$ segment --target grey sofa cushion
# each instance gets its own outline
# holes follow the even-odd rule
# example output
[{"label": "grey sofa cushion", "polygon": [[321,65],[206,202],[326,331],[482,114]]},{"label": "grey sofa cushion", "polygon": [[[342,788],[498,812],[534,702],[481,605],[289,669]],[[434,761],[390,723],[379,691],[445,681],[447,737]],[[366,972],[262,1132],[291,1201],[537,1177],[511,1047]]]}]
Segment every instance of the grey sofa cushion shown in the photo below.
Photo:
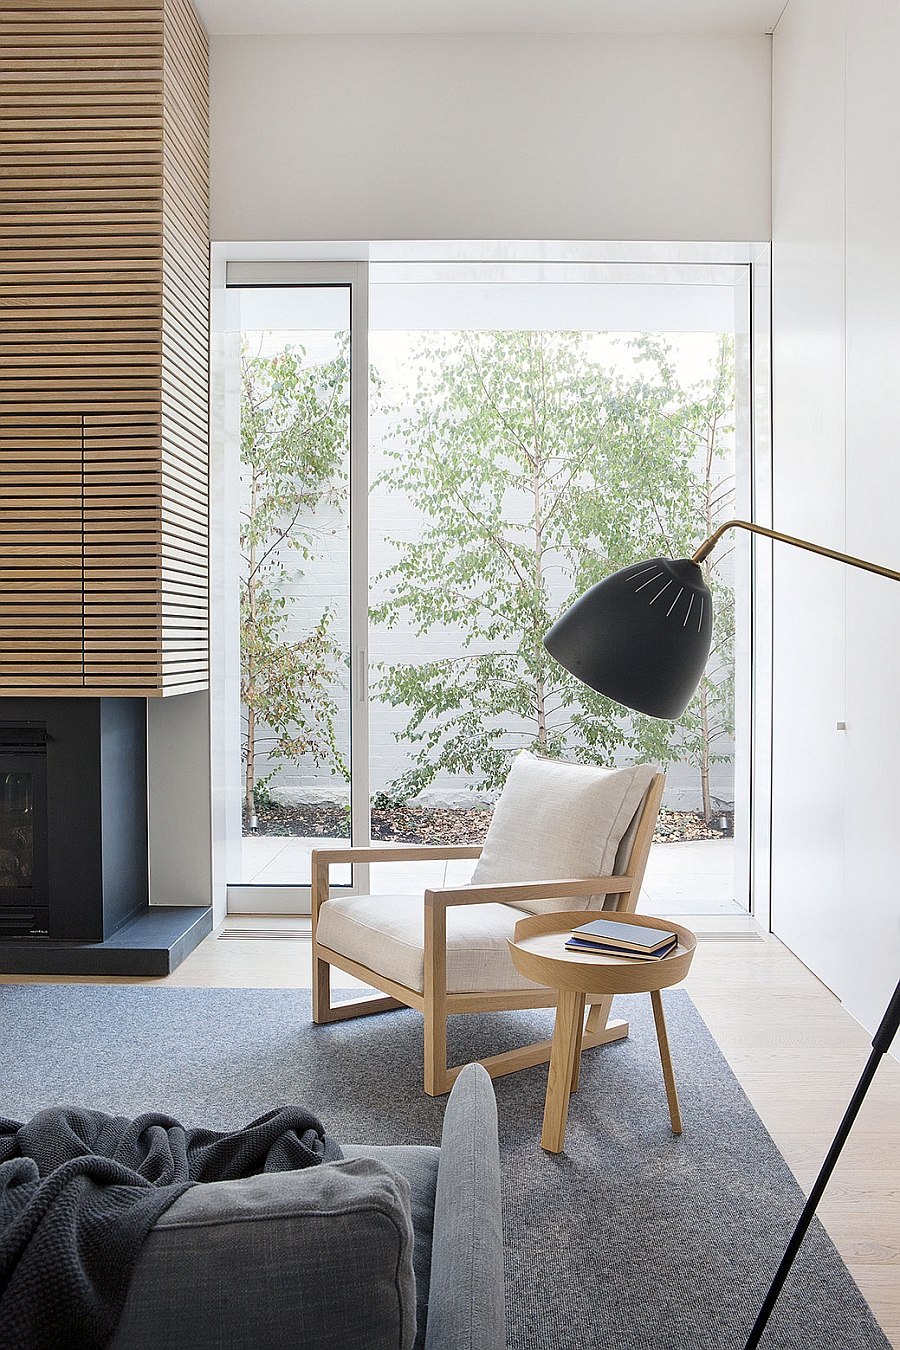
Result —
[{"label": "grey sofa cushion", "polygon": [[112,1350],[280,1350],[412,1350],[417,1335],[409,1183],[393,1169],[374,1159],[362,1157],[312,1168],[194,1186],[173,1205],[150,1234],[140,1253]]},{"label": "grey sofa cushion", "polygon": [[358,1145],[341,1145],[346,1158],[367,1157],[382,1162],[401,1174],[409,1183],[411,1212],[414,1236],[413,1261],[416,1287],[417,1331],[415,1350],[424,1350],[430,1288],[435,1200],[439,1163],[441,1155],[438,1148],[422,1145],[390,1146]]}]

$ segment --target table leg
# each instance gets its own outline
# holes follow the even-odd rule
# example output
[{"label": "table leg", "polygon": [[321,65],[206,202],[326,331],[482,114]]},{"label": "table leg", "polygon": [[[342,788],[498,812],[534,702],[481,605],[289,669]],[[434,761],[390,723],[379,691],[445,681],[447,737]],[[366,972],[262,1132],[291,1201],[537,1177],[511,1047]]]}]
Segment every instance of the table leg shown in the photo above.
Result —
[{"label": "table leg", "polygon": [[612,996],[604,996],[592,1003],[588,1016],[585,1030],[589,1033],[601,1030],[607,1025],[613,1000]]},{"label": "table leg", "polygon": [[584,1026],[585,995],[581,994],[580,999],[580,1004],[577,1014],[579,1025],[573,1062],[571,1085],[571,1093],[577,1092],[579,1082]]},{"label": "table leg", "polygon": [[677,1135],[682,1134],[682,1124],[674,1076],[670,1055],[667,1032],[660,991],[653,990],[651,994],[651,998],[670,1117],[672,1131]]},{"label": "table leg", "polygon": [[571,990],[559,990],[557,1008],[552,1042],[541,1141],[541,1147],[551,1153],[561,1153],[564,1143],[575,1057],[580,1049],[584,1003],[584,995]]}]

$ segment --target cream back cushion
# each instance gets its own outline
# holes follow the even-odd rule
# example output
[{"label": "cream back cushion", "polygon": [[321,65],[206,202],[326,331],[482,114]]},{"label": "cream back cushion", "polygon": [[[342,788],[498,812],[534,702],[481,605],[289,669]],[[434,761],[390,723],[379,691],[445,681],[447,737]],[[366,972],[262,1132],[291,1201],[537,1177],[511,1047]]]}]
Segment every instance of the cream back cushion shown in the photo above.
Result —
[{"label": "cream back cushion", "polygon": [[[617,864],[622,872],[629,859],[618,852],[657,770],[648,764],[617,770],[548,760],[524,751],[516,758],[493,813],[481,856],[471,879],[476,885],[612,875]],[[517,907],[532,913],[557,910],[598,908],[603,902],[603,895],[518,902]]]}]

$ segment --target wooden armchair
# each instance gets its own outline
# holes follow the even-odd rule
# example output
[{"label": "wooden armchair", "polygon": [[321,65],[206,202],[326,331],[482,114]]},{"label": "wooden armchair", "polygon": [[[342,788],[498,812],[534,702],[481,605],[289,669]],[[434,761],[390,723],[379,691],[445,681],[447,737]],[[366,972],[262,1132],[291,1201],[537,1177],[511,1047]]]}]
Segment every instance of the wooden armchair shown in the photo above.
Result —
[{"label": "wooden armchair", "polygon": [[[490,852],[491,838],[504,798],[498,804],[485,846],[333,848],[312,852],[313,1019],[319,1024],[408,1006],[424,1015],[424,1090],[432,1096],[447,1092],[463,1066],[447,1067],[447,1016],[454,1014],[555,1007],[556,993],[520,977],[509,959],[507,943],[523,910],[548,909],[603,908],[631,914],[636,908],[663,789],[665,776],[642,766],[637,810],[632,809],[617,836],[606,841],[605,855],[616,862],[603,874],[480,883],[478,874]],[[470,885],[427,890],[416,896],[385,895],[330,898],[329,869],[334,864],[415,861],[434,859],[483,859]],[[493,1078],[549,1060],[551,1041],[547,1040],[480,1060]],[[582,1044],[586,1048],[627,1036],[627,1022],[609,1021],[610,997],[588,1009]],[[334,966],[371,985],[385,995],[331,1004],[330,968]],[[535,830],[561,828],[546,819],[525,823],[529,838]],[[612,773],[584,768],[583,772]]]}]

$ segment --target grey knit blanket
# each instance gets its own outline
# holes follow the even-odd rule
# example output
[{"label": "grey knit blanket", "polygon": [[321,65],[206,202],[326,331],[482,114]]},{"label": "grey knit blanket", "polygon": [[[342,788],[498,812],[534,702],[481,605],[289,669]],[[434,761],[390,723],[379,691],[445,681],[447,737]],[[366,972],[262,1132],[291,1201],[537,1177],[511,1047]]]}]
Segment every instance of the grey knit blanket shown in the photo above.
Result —
[{"label": "grey knit blanket", "polygon": [[0,1346],[37,1350],[95,1350],[107,1346],[113,1335],[142,1242],[164,1211],[192,1184],[306,1167],[343,1156],[316,1118],[302,1107],[284,1107],[270,1112],[232,1134],[188,1127],[165,1115],[149,1113],[132,1120],[78,1108],[56,1107],[38,1113],[26,1125],[0,1117]]}]

